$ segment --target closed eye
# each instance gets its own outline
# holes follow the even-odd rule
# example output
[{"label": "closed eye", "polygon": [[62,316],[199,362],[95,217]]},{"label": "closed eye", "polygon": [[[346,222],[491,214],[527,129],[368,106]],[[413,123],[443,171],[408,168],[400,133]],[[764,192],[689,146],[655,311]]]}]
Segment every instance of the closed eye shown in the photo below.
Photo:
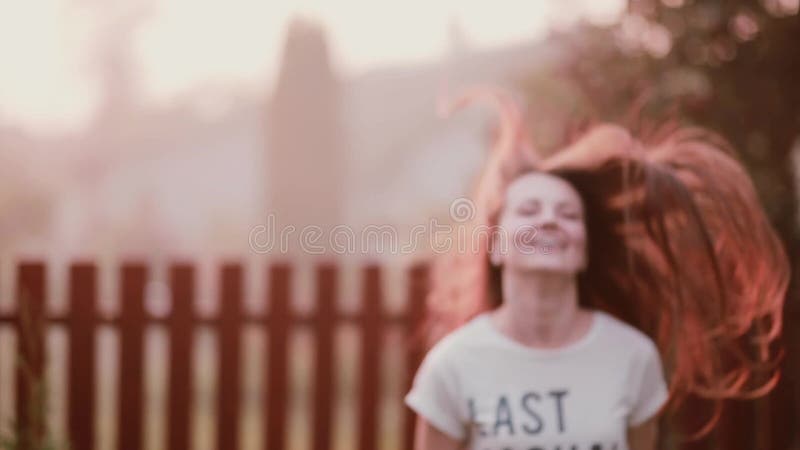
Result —
[{"label": "closed eye", "polygon": [[516,210],[518,214],[525,216],[529,216],[535,214],[536,214],[540,211],[541,207],[538,201],[527,201],[519,206]]},{"label": "closed eye", "polygon": [[517,209],[517,213],[520,215],[525,216],[530,216],[538,213],[539,209],[540,208],[530,207],[522,207]]}]

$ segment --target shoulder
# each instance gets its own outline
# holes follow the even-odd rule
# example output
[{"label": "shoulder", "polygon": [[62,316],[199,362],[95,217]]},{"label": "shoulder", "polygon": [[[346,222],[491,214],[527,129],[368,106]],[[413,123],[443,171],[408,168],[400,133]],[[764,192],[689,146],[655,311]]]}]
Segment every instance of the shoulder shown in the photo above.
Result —
[{"label": "shoulder", "polygon": [[618,345],[629,350],[635,350],[638,354],[649,355],[658,353],[657,347],[652,338],[632,325],[608,313],[602,311],[598,311],[600,318],[604,321],[606,332],[606,338],[611,340],[610,344]]},{"label": "shoulder", "polygon": [[481,338],[481,328],[484,317],[482,315],[478,315],[460,326],[448,332],[435,343],[427,352],[425,359],[434,364],[446,364],[454,362],[464,354],[469,352],[471,347]]}]

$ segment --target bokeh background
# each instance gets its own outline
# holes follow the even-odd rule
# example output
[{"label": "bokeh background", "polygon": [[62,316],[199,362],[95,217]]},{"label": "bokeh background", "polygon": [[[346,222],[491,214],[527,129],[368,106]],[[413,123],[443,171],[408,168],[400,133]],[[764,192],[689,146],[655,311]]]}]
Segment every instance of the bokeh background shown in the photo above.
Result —
[{"label": "bokeh background", "polygon": [[[536,147],[543,153],[554,151],[589,122],[610,119],[645,134],[664,119],[708,126],[731,140],[754,180],[765,209],[784,242],[795,272],[785,308],[784,377],[768,402],[746,414],[761,437],[740,448],[800,448],[800,296],[797,283],[800,242],[797,171],[800,166],[800,1],[794,0],[547,0],[474,2],[406,0],[402,2],[329,1],[39,0],[2,0],[0,10],[0,316],[19,311],[15,285],[18,262],[42,261],[47,265],[47,314],[65,314],[68,264],[79,259],[98,265],[99,312],[112,315],[119,311],[117,266],[132,259],[149,265],[145,307],[155,316],[170,314],[167,268],[173,261],[190,261],[197,269],[197,314],[213,315],[218,309],[216,267],[233,259],[245,266],[245,309],[263,313],[263,265],[275,259],[291,261],[294,309],[312,312],[315,256],[292,247],[285,253],[254,248],[252,234],[274,214],[278,226],[345,225],[357,233],[370,226],[390,226],[405,244],[419,224],[454,221],[449,209],[455,199],[466,196],[496,128],[495,112],[477,105],[446,119],[437,114],[437,102],[474,85],[495,85],[513,92],[525,104]],[[387,310],[404,311],[407,267],[433,254],[424,244],[408,252],[381,251],[373,246],[335,257],[340,269],[338,304],[343,311],[359,309],[360,268],[366,262],[381,264]],[[215,327],[199,327],[194,334],[192,446],[214,449],[217,336]],[[359,327],[344,325],[336,329],[337,371],[333,448],[356,447]],[[154,324],[145,331],[144,447],[164,449],[168,338],[164,327]],[[267,344],[262,328],[243,328],[241,447],[263,449],[263,372]],[[402,449],[401,400],[406,384],[402,329],[388,328],[381,363],[380,449]],[[100,326],[94,350],[97,358],[96,449],[118,448],[116,424],[119,336],[112,326]],[[292,333],[289,448],[309,446],[310,383],[313,375],[313,339],[302,326]],[[66,328],[56,324],[46,329],[47,433],[67,442]],[[13,434],[18,333],[8,320],[0,323],[0,430]]]}]

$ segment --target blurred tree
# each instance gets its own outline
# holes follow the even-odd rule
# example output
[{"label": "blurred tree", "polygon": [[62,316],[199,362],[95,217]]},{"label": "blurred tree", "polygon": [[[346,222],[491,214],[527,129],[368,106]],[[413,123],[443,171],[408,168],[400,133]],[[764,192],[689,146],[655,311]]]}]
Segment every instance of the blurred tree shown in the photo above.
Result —
[{"label": "blurred tree", "polygon": [[728,403],[727,419],[752,422],[729,436],[716,436],[716,448],[800,448],[800,320],[800,226],[798,222],[798,187],[795,173],[800,155],[800,52],[796,46],[800,41],[800,0],[629,0],[627,11],[616,25],[607,29],[586,25],[550,36],[552,45],[562,48],[562,61],[549,71],[533,74],[522,82],[531,99],[529,116],[535,141],[544,153],[553,151],[594,120],[620,121],[644,135],[663,118],[701,125],[717,131],[731,141],[754,180],[765,209],[784,242],[794,270],[785,309],[783,379],[769,399],[756,405]]},{"label": "blurred tree", "polygon": [[694,122],[719,131],[735,144],[755,180],[768,213],[787,244],[795,263],[800,255],[796,192],[791,155],[800,134],[800,53],[797,48],[800,31],[799,0],[712,0],[706,1],[670,0],[630,0],[629,13],[622,22],[622,28],[635,28],[636,37],[628,36],[629,47],[647,49],[651,66],[659,73],[668,73],[664,69],[674,69],[703,76],[701,95],[682,103],[680,113]]}]

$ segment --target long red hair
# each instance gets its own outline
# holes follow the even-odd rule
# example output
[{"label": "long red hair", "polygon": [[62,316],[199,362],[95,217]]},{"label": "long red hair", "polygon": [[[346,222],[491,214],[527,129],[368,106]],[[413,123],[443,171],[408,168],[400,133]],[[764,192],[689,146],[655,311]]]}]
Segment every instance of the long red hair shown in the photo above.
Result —
[{"label": "long red hair", "polygon": [[[577,276],[581,305],[606,311],[647,333],[658,345],[669,379],[671,409],[677,409],[690,394],[715,401],[715,413],[695,435],[703,435],[715,425],[723,399],[756,397],[767,393],[778,380],[776,340],[780,334],[782,306],[790,274],[787,257],[759,202],[753,184],[728,143],[718,135],[701,128],[666,125],[646,138],[632,136],[623,126],[597,124],[560,151],[543,159],[532,147],[524,127],[524,117],[510,97],[505,93],[477,91],[465,97],[485,96],[499,106],[501,125],[497,140],[478,179],[472,199],[475,207],[474,220],[466,225],[474,230],[496,227],[507,185],[528,171],[544,171],[564,178],[578,190],[584,202],[588,243],[588,267]],[[426,327],[429,344],[481,312],[495,307],[502,303],[499,270],[488,262],[489,236],[478,233],[477,245],[467,252],[453,252],[437,258],[433,268]]]}]

